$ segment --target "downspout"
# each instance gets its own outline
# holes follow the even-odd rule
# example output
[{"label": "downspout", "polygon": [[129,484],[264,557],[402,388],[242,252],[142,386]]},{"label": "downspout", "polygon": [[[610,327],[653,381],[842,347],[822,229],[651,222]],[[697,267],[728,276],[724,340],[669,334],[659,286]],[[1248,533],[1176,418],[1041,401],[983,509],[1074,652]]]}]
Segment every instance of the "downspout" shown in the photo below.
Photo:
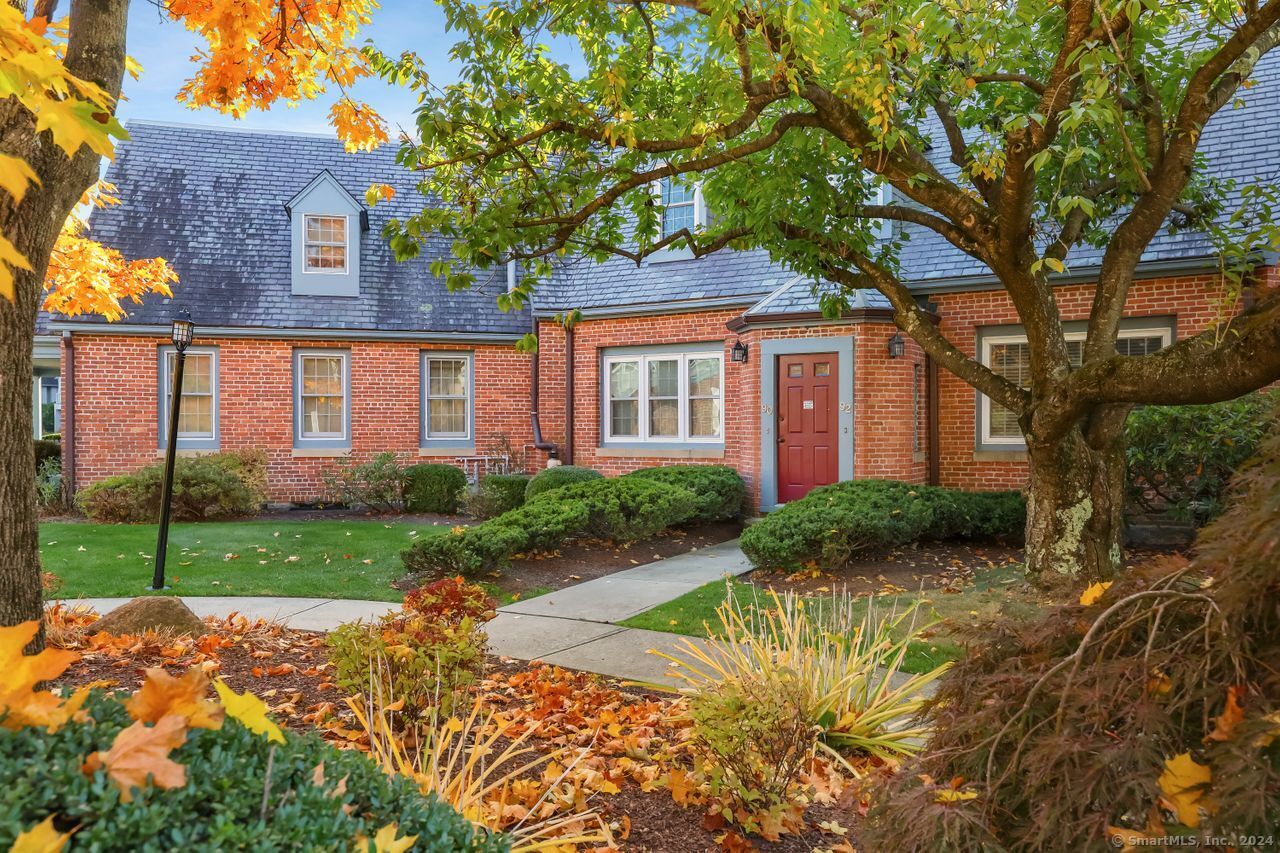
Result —
[{"label": "downspout", "polygon": [[939,373],[937,361],[926,354],[925,359],[926,370],[927,406],[926,450],[927,454],[927,483],[934,486],[940,485],[940,446]]},{"label": "downspout", "polygon": [[565,464],[574,465],[574,401],[575,397],[574,366],[575,362],[574,349],[574,330],[572,322],[566,322],[564,326],[565,330],[565,356],[566,392],[565,415],[566,430],[565,435]]},{"label": "downspout", "polygon": [[67,331],[62,334],[65,379],[61,389],[64,396],[62,432],[62,488],[64,501],[69,505],[73,502],[75,493],[75,410],[75,352],[71,333]]},{"label": "downspout", "polygon": [[[540,426],[540,347],[534,349],[532,358],[531,389],[531,422],[534,447],[538,450],[547,452],[550,460],[559,460],[558,450],[555,444],[544,440]],[[539,331],[537,318],[533,315],[531,306],[531,317],[532,333],[537,340]]]}]

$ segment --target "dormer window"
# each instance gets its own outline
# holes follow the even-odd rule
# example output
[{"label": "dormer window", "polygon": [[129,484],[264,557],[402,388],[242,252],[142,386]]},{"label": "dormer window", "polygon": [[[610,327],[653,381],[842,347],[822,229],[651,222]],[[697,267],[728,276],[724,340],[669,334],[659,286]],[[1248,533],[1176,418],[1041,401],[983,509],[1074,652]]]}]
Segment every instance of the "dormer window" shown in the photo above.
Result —
[{"label": "dormer window", "polygon": [[344,216],[305,215],[305,271],[338,274],[346,274],[348,253],[348,218]]},{"label": "dormer window", "polygon": [[369,229],[368,214],[361,202],[328,170],[323,170],[284,205],[289,221],[293,296],[359,297],[360,292],[361,241],[363,233]]},{"label": "dormer window", "polygon": [[698,208],[700,194],[696,186],[676,184],[668,177],[661,182],[660,196],[663,207],[662,238],[666,238],[684,228],[692,232],[701,224]]}]

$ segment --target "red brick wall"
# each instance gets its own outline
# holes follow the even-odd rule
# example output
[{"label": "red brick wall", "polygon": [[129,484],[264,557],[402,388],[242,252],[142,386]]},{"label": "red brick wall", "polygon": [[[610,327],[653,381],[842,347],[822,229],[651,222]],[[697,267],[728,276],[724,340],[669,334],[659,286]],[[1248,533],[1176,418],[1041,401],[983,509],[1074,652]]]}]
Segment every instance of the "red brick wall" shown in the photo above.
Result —
[{"label": "red brick wall", "polygon": [[[940,477],[942,485],[977,490],[1020,488],[1026,484],[1029,468],[1019,452],[987,453],[975,451],[975,392],[971,387],[942,368],[939,372],[940,448]],[[1222,288],[1219,278],[1210,275],[1141,280],[1132,286],[1125,308],[1126,318],[1176,316],[1176,333],[1178,340],[1199,333],[1222,315]],[[1005,291],[980,291],[930,296],[939,307],[942,332],[962,351],[972,357],[976,352],[978,327],[1020,322]],[[1054,292],[1064,321],[1088,320],[1094,288],[1092,284],[1058,287]]]},{"label": "red brick wall", "polygon": [[[424,350],[474,351],[475,431],[477,453],[488,450],[494,434],[506,434],[518,449],[531,444],[529,413],[530,357],[505,346],[424,345],[412,342],[331,342],[243,339],[198,339],[194,344],[219,347],[219,422],[222,450],[262,448],[268,455],[269,500],[308,502],[322,497],[322,472],[341,460],[332,457],[294,456],[292,431],[293,403],[292,349],[341,348],[351,352],[351,461],[363,461],[384,451],[394,451],[406,462],[452,461],[452,457],[419,458],[420,410],[420,353]],[[134,336],[75,335],[76,487],[81,488],[108,476],[135,469],[157,461],[157,348],[167,340]]]}]

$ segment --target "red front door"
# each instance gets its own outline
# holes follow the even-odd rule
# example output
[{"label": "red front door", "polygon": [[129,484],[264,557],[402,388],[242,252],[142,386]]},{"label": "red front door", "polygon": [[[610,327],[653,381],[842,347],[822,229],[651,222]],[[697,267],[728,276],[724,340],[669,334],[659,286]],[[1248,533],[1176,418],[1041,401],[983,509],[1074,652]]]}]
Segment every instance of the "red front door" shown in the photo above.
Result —
[{"label": "red front door", "polygon": [[778,356],[777,425],[777,442],[778,502],[783,503],[803,497],[814,487],[837,482],[839,469],[838,436],[838,355],[833,353]]}]

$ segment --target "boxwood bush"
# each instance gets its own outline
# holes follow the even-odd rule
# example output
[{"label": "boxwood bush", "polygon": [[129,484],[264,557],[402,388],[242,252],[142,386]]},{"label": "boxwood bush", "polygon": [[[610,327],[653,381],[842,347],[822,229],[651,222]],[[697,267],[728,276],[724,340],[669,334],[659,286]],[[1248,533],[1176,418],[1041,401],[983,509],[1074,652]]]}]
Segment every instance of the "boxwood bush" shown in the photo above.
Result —
[{"label": "boxwood bush", "polygon": [[600,478],[561,487],[538,496],[516,509],[473,527],[458,528],[446,535],[420,540],[401,554],[407,571],[412,574],[477,576],[501,566],[518,553],[559,548],[572,540],[592,538],[626,542],[644,538],[687,522],[697,513],[698,498],[687,489],[636,478],[625,477],[609,479]]},{"label": "boxwood bush", "polygon": [[468,485],[465,473],[453,465],[434,463],[414,465],[405,469],[403,490],[406,511],[420,513],[454,514],[458,511],[461,498]]},{"label": "boxwood bush", "polygon": [[746,496],[744,482],[734,469],[724,465],[677,465],[642,469],[630,473],[625,476],[686,488],[694,494],[697,501],[697,508],[692,521],[701,523],[729,520],[741,515]]},{"label": "boxwood bush", "polygon": [[[171,789],[135,789],[133,799],[126,804],[102,767],[88,775],[81,769],[86,757],[96,750],[109,750],[116,735],[132,722],[121,703],[96,690],[85,705],[89,719],[67,724],[51,735],[38,727],[0,732],[0,776],[6,793],[0,800],[0,849],[8,849],[18,835],[52,815],[60,832],[76,828],[71,843],[72,849],[153,851],[290,850],[356,850],[358,838],[372,839],[380,828],[395,822],[400,836],[418,835],[414,849],[445,853],[452,851],[502,851],[510,848],[506,839],[479,831],[446,804],[420,793],[411,779],[389,776],[359,752],[334,749],[314,734],[285,733],[285,744],[275,744],[228,718],[219,730],[193,729],[169,757],[186,767],[186,785]],[[323,784],[315,784],[316,768],[323,764]]]},{"label": "boxwood bush", "polygon": [[536,473],[527,484],[525,496],[527,501],[540,494],[570,484],[600,479],[604,476],[599,472],[589,468],[569,465],[563,465],[544,469]]},{"label": "boxwood bush", "polygon": [[[223,453],[176,460],[173,489],[172,518],[176,521],[212,520],[248,516],[258,512],[266,495],[265,454],[261,451]],[[164,465],[154,464],[140,469],[134,473],[110,477],[81,490],[76,497],[77,504],[90,519],[100,522],[153,523],[158,519]]]},{"label": "boxwood bush", "polygon": [[744,552],[756,567],[788,567],[814,559],[825,566],[839,566],[859,551],[871,547],[893,546],[921,540],[972,539],[1020,539],[1025,525],[1025,502],[1016,492],[975,493],[882,480],[853,480],[815,489],[802,499],[788,503],[743,532],[740,542]]},{"label": "boxwood bush", "polygon": [[475,492],[468,497],[466,504],[469,513],[477,518],[486,519],[498,516],[517,508],[525,503],[527,486],[532,480],[527,474],[490,474],[482,477]]}]

